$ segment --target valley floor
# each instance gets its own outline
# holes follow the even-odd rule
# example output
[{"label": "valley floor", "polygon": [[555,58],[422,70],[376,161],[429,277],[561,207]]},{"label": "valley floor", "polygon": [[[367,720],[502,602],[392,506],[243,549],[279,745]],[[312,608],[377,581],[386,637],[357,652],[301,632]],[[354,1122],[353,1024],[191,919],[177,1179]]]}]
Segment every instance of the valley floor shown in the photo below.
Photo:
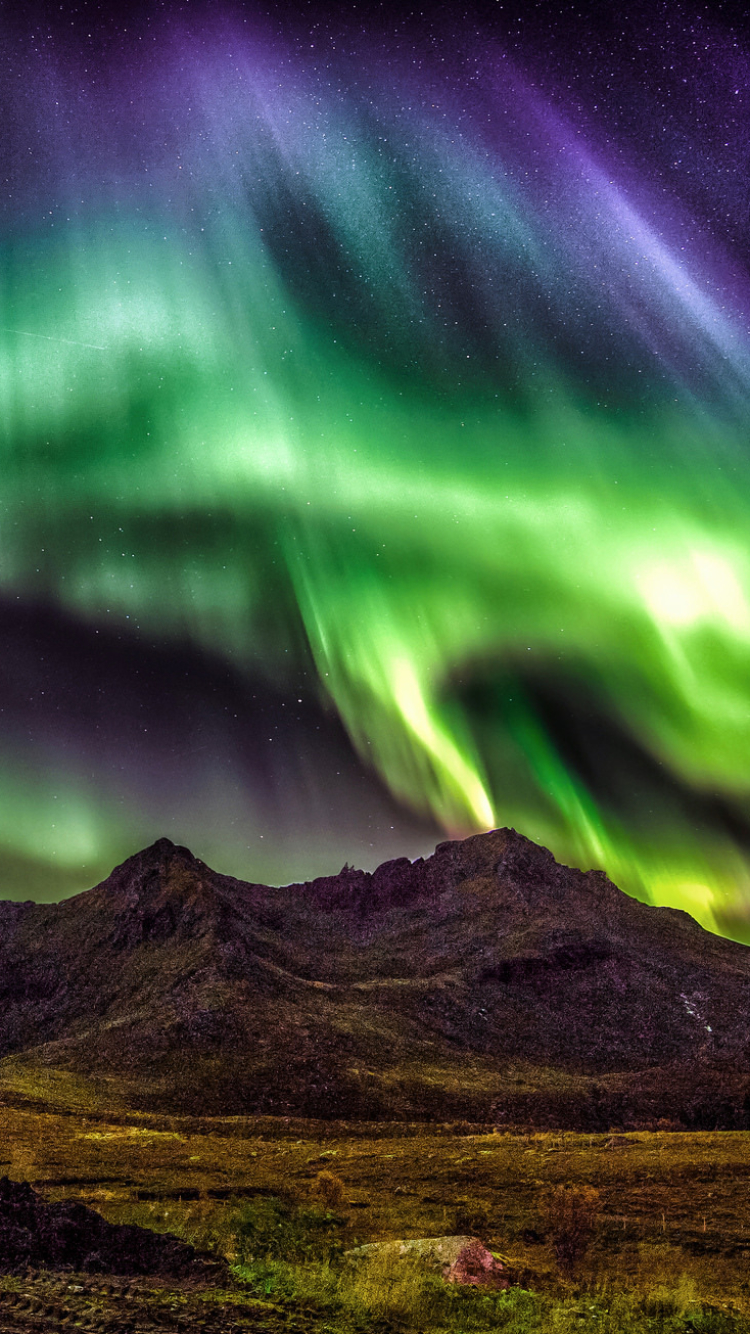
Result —
[{"label": "valley floor", "polygon": [[[732,1334],[750,1330],[750,1134],[744,1132],[585,1134],[567,1132],[487,1133],[468,1125],[343,1124],[250,1118],[178,1118],[129,1112],[121,1106],[87,1105],[85,1091],[63,1074],[12,1078],[6,1069],[0,1088],[0,1174],[29,1182],[49,1200],[78,1199],[114,1222],[130,1222],[173,1233],[235,1262],[235,1281],[226,1290],[172,1283],[40,1272],[0,1277],[0,1331],[81,1329],[114,1334],[168,1330],[302,1332],[448,1330],[600,1330],[628,1334],[650,1331]],[[363,1242],[471,1231],[512,1261],[522,1287],[486,1297],[473,1291],[394,1296],[395,1289],[374,1294],[368,1316],[365,1299],[331,1262],[252,1259],[240,1253],[236,1227],[238,1211],[273,1197],[309,1206],[320,1171],[331,1171],[344,1187],[331,1224],[338,1254]],[[560,1275],[545,1227],[545,1204],[559,1184],[591,1185],[599,1192],[600,1206],[593,1242],[573,1278]]]}]

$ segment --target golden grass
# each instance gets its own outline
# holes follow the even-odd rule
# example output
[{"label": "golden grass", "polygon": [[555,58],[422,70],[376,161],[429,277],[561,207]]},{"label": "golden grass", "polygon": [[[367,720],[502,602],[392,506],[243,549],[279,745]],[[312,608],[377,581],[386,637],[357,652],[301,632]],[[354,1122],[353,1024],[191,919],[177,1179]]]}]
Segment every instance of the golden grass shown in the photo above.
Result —
[{"label": "golden grass", "polygon": [[[260,1118],[176,1118],[128,1112],[116,1096],[108,1112],[101,1087],[88,1102],[85,1082],[55,1071],[26,1082],[19,1064],[11,1081],[5,1062],[0,1111],[0,1172],[33,1183],[50,1199],[73,1198],[97,1208],[107,1218],[175,1232],[202,1248],[211,1247],[234,1260],[232,1218],[240,1202],[259,1194],[279,1194],[312,1205],[319,1180],[329,1174],[344,1183],[336,1209],[344,1219],[336,1234],[345,1248],[362,1242],[445,1234],[459,1215],[486,1220],[481,1236],[494,1249],[510,1255],[539,1293],[563,1295],[585,1290],[612,1304],[649,1294],[658,1307],[684,1313],[703,1303],[750,1319],[750,1132],[587,1134],[568,1132],[457,1134],[441,1126],[347,1128]],[[544,1232],[544,1205],[555,1188],[562,1185],[594,1188],[599,1193],[601,1210],[591,1245],[571,1285],[560,1276],[549,1235],[536,1241],[531,1234]],[[308,1276],[311,1290],[329,1292],[342,1309],[361,1310],[383,1286],[374,1271],[326,1277],[320,1266]],[[396,1286],[389,1286],[389,1318],[398,1321],[397,1309],[417,1311],[443,1297],[406,1266]]]}]

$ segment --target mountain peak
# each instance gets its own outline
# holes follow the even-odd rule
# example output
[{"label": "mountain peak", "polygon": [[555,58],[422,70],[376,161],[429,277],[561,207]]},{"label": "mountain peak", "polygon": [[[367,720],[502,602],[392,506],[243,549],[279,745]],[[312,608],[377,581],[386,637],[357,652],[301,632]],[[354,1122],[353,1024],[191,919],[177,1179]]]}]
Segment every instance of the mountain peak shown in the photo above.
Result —
[{"label": "mountain peak", "polygon": [[169,838],[163,837],[120,864],[91,894],[115,913],[112,941],[118,946],[132,946],[146,940],[164,941],[171,937],[201,935],[208,929],[218,907],[214,874],[185,847],[173,843]]},{"label": "mountain peak", "polygon": [[49,1056],[85,1073],[121,1073],[142,1104],[169,1110],[291,1113],[372,1119],[468,1116],[604,1126],[635,1115],[679,1117],[687,1126],[750,1126],[750,950],[701,931],[681,915],[635,903],[600,872],[568,868],[512,828],[442,843],[427,859],[396,858],[369,872],[346,867],[338,876],[277,888],[248,884],[214,872],[188,850],[163,837],[117,867],[98,888],[55,905],[38,905],[0,935],[0,1055],[47,1046]]},{"label": "mountain peak", "polygon": [[176,861],[195,869],[205,868],[188,848],[176,844],[167,837],[162,837],[140,851],[130,856],[113,870],[99,888],[107,887],[107,889],[118,894],[143,888],[155,876],[164,876]]},{"label": "mountain peak", "polygon": [[125,864],[141,859],[145,862],[154,863],[168,862],[172,860],[175,856],[190,863],[199,864],[193,853],[187,847],[175,844],[169,837],[161,837],[152,844],[130,858]]},{"label": "mountain peak", "polygon": [[418,903],[435,903],[444,893],[451,894],[464,885],[480,886],[505,904],[513,902],[520,911],[542,914],[546,911],[559,914],[564,900],[575,901],[578,912],[632,901],[619,891],[601,870],[582,871],[559,864],[552,853],[511,828],[501,828],[438,844],[431,856],[410,861],[406,856],[385,862],[370,873],[347,865],[337,875],[325,876],[292,888],[328,911],[348,910],[367,915]]},{"label": "mountain peak", "polygon": [[145,853],[150,853],[156,855],[166,855],[174,850],[176,846],[172,840],[167,837],[161,837],[143,851]]}]

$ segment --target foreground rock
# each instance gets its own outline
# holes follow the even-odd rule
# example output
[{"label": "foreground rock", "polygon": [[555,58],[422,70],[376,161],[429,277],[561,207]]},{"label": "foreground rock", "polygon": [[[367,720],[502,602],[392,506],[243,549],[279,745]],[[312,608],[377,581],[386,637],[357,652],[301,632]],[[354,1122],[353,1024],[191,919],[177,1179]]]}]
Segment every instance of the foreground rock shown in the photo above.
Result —
[{"label": "foreground rock", "polygon": [[387,1263],[392,1262],[394,1270],[403,1258],[418,1257],[439,1271],[447,1282],[496,1289],[507,1289],[510,1285],[510,1274],[502,1262],[478,1238],[469,1236],[446,1236],[435,1238],[409,1239],[363,1245],[348,1254],[354,1258],[381,1258]]},{"label": "foreground rock", "polygon": [[202,1254],[170,1234],[158,1234],[137,1226],[110,1224],[97,1213],[78,1203],[47,1203],[26,1182],[15,1182],[4,1176],[0,1181],[0,1272],[5,1273],[32,1268],[62,1269],[134,1276],[157,1275],[174,1278],[195,1278],[218,1283],[226,1278],[227,1271],[224,1263]]}]

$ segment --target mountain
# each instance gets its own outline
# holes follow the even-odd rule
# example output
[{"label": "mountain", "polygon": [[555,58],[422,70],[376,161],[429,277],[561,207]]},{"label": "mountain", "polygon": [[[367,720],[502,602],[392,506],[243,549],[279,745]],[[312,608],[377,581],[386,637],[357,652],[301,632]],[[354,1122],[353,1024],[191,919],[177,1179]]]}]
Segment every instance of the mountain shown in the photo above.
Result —
[{"label": "mountain", "polygon": [[0,1058],[22,1058],[35,1069],[72,1071],[83,1079],[105,1080],[129,1105],[146,1109],[207,1114],[269,1113],[354,1119],[437,1118],[597,1127],[667,1118],[689,1127],[750,1126],[750,948],[706,932],[683,911],[645,906],[620,892],[601,872],[572,870],[511,829],[442,844],[425,860],[396,859],[369,873],[345,867],[339,875],[279,888],[247,883],[215,872],[166,838],[130,858],[97,887],[56,904],[0,903]]}]

